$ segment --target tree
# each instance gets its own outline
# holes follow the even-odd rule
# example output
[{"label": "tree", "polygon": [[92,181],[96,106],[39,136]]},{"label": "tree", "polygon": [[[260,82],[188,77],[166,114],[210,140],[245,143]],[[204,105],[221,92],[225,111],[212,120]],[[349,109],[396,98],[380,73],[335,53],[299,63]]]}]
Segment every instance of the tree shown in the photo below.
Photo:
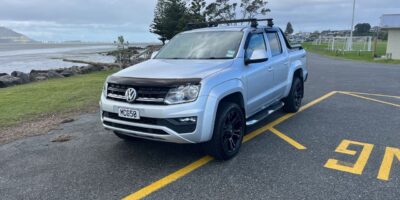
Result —
[{"label": "tree", "polygon": [[118,36],[118,43],[122,45],[124,44],[124,37],[122,36]]},{"label": "tree", "polygon": [[[236,18],[238,3],[231,3],[230,0],[217,0],[207,5],[206,0],[191,0],[187,6],[185,2],[188,0],[158,0],[154,13],[154,18],[152,23],[150,26],[150,32],[159,35],[158,39],[164,43],[180,32],[183,31],[187,23],[192,22],[220,21],[225,20],[232,20]],[[265,15],[271,10],[266,7],[268,1],[264,0],[241,0],[240,7],[243,19],[256,17],[258,15]]]},{"label": "tree", "polygon": [[187,19],[191,22],[206,22],[206,14],[205,12],[206,4],[205,0],[192,0],[188,9]]},{"label": "tree", "polygon": [[285,34],[287,35],[291,35],[294,31],[291,23],[289,22],[288,22],[286,27]]},{"label": "tree", "polygon": [[150,32],[156,34],[160,36],[159,38],[162,42],[164,44],[166,39],[165,38],[166,33],[164,21],[165,21],[165,9],[166,9],[164,0],[158,0],[154,13],[154,17],[153,22],[150,26]]},{"label": "tree", "polygon": [[234,3],[230,4],[229,1],[231,0],[216,0],[215,2],[211,3],[206,7],[206,11],[205,12],[207,16],[207,20],[210,21],[215,21],[230,20],[235,19],[236,15],[236,11],[237,3]]},{"label": "tree", "polygon": [[258,15],[266,15],[269,11],[270,13],[270,9],[266,8],[266,6],[268,2],[265,0],[241,0],[241,4],[240,4],[242,15],[242,19],[251,18],[253,18],[257,16]]},{"label": "tree", "polygon": [[370,34],[371,26],[369,23],[360,23],[355,26],[355,32],[354,30],[355,35],[360,36],[366,36]]},{"label": "tree", "polygon": [[150,26],[150,32],[154,33],[160,36],[159,38],[163,43],[167,40],[171,39],[175,35],[183,30],[187,21],[186,17],[187,13],[186,3],[182,0],[158,0],[155,10],[155,13],[153,22]]}]

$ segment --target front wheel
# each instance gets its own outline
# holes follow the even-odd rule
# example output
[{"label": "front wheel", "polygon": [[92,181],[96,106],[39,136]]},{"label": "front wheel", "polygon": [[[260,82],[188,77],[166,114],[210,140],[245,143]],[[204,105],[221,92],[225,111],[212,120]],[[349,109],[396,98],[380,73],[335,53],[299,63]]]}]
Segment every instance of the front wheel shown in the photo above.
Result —
[{"label": "front wheel", "polygon": [[287,97],[283,100],[285,105],[284,105],[283,109],[287,112],[294,113],[298,111],[300,109],[302,101],[304,94],[304,83],[302,79],[300,77],[296,76],[297,77],[294,77],[290,91],[288,97]]},{"label": "front wheel", "polygon": [[227,160],[233,157],[238,153],[241,146],[245,130],[245,118],[244,114],[242,110],[237,104],[228,102],[222,102],[219,107],[217,112],[212,139],[208,142],[204,144],[205,151],[212,156],[219,160]]}]

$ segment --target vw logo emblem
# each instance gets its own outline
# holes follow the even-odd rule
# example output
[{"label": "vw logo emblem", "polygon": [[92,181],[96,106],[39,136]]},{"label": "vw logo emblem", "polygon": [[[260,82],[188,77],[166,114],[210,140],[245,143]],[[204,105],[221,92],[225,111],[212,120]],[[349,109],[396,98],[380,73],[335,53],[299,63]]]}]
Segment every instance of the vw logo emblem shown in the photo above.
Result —
[{"label": "vw logo emblem", "polygon": [[135,89],[133,88],[128,88],[125,93],[125,95],[127,102],[132,102],[136,99],[137,93]]}]

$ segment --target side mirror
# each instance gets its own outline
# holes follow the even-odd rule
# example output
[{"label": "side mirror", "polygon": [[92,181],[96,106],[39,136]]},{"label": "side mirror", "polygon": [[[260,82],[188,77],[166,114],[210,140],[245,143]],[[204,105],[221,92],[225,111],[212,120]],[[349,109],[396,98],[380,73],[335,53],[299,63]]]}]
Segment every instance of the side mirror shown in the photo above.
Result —
[{"label": "side mirror", "polygon": [[152,52],[150,59],[153,59],[158,53],[158,51],[153,51],[155,52]]},{"label": "side mirror", "polygon": [[[246,64],[257,63],[264,62],[268,60],[268,55],[266,50],[258,49],[255,50],[251,52],[246,51],[245,65]],[[251,55],[248,55],[249,54]]]}]

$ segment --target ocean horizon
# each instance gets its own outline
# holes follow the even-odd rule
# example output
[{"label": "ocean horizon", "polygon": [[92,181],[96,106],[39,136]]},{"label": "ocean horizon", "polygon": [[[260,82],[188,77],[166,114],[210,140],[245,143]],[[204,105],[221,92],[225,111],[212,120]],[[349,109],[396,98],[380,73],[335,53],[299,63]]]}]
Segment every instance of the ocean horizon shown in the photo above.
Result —
[{"label": "ocean horizon", "polygon": [[[49,44],[43,43],[29,43],[27,44],[0,44],[0,73],[10,73],[14,71],[19,71],[27,73],[34,69],[40,70],[54,69],[75,66],[84,66],[85,64],[66,62],[62,61],[62,59],[72,59],[99,62],[110,63],[114,62],[115,57],[105,55],[100,53],[118,49],[117,46],[113,44],[108,44],[102,43],[98,44],[94,43],[53,43]],[[147,46],[144,44],[132,44],[135,46]]]}]

